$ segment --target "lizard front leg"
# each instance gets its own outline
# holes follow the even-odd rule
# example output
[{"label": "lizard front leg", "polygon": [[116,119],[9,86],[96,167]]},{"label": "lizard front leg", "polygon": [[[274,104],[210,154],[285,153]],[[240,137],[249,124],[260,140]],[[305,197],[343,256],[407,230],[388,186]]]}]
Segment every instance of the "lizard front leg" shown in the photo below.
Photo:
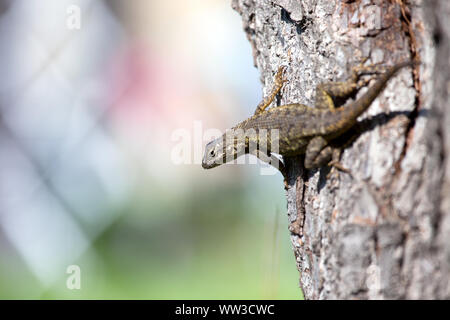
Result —
[{"label": "lizard front leg", "polygon": [[284,72],[286,68],[285,66],[280,66],[275,77],[274,84],[273,88],[269,96],[268,96],[261,101],[258,105],[255,111],[254,115],[260,114],[261,113],[272,103],[276,96],[282,88],[284,84],[284,83],[288,80],[283,77]]},{"label": "lizard front leg", "polygon": [[256,150],[250,150],[249,154],[255,155],[257,158],[266,163],[278,169],[285,179],[287,177],[287,173],[286,169],[284,165],[277,157],[270,153],[270,154],[267,153],[263,151],[254,149]]}]

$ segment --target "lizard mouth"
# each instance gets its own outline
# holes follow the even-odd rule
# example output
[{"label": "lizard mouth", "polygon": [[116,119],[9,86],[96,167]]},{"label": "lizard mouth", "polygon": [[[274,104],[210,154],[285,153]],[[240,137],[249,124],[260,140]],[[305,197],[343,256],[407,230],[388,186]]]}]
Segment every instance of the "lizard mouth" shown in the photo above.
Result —
[{"label": "lizard mouth", "polygon": [[213,168],[214,162],[208,161],[207,155],[206,151],[205,154],[202,160],[202,165],[203,169],[208,169]]},{"label": "lizard mouth", "polygon": [[206,162],[202,161],[202,165],[203,169],[207,169],[211,168],[210,165],[209,166]]},{"label": "lizard mouth", "polygon": [[205,169],[210,169],[218,166],[219,165],[215,162],[212,162],[208,163],[207,161],[203,160],[202,163],[202,167]]}]

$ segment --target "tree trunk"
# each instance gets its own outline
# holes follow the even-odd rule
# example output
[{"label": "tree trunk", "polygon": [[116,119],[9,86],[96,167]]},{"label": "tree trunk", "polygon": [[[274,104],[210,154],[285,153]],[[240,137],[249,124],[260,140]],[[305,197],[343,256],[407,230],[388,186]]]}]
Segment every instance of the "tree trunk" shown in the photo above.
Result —
[{"label": "tree trunk", "polygon": [[346,79],[352,66],[359,64],[365,58],[370,58],[366,63],[382,63],[388,65],[409,59],[420,60],[420,66],[403,70],[388,83],[387,87],[360,119],[365,130],[343,153],[342,164],[351,170],[352,176],[345,173],[327,179],[328,168],[306,171],[303,166],[303,157],[285,159],[288,171],[287,207],[292,242],[300,277],[300,285],[306,299],[379,299],[450,298],[450,118],[448,111],[450,84],[449,58],[450,54],[450,2],[446,0],[423,1],[417,0],[359,0],[233,0],[233,8],[241,14],[245,31],[252,46],[255,65],[260,70],[265,94],[271,88],[274,74],[280,65],[288,65],[286,76],[289,80],[282,92],[278,105],[297,102],[314,106],[315,85],[321,82]]}]

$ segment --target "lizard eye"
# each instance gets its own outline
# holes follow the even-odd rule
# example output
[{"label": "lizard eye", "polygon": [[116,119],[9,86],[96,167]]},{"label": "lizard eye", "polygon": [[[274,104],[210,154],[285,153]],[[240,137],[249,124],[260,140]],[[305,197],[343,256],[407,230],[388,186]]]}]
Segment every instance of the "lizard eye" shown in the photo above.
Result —
[{"label": "lizard eye", "polygon": [[209,153],[211,157],[214,157],[215,155],[215,151],[213,150],[211,150],[210,153]]}]

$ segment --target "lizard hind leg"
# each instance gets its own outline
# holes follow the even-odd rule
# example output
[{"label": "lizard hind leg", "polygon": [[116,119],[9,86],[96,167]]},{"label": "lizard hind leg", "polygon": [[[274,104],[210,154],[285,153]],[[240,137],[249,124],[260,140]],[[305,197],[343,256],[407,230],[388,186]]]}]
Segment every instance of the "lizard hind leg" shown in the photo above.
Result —
[{"label": "lizard hind leg", "polygon": [[286,81],[288,80],[283,77],[286,66],[280,66],[275,77],[274,81],[274,85],[270,94],[261,101],[258,105],[255,111],[254,115],[260,114],[260,113],[264,112],[267,107],[272,103],[276,96],[280,91]]},{"label": "lizard hind leg", "polygon": [[332,175],[337,174],[337,170],[344,172],[348,174],[352,177],[351,171],[340,163],[340,161],[342,150],[341,148],[333,148],[332,155],[332,159],[328,164],[331,168],[331,169],[327,176],[327,179],[331,178]]},{"label": "lizard hind leg", "polygon": [[316,86],[315,107],[320,109],[334,111],[335,107],[333,100],[333,98],[345,98],[349,96],[359,88],[366,84],[362,82],[358,82],[359,76],[364,69],[363,63],[367,60],[363,60],[358,66],[353,67],[351,73],[351,77],[346,81],[332,81],[320,83]]},{"label": "lizard hind leg", "polygon": [[370,82],[371,78],[360,79],[360,76],[365,75],[369,75],[383,73],[386,71],[386,67],[379,64],[375,64],[364,66],[363,64],[368,59],[364,59],[360,64],[352,68],[350,78],[346,81],[326,82],[318,84],[316,88],[315,107],[321,109],[327,109],[331,111],[335,111],[335,106],[332,98],[347,98],[357,90],[365,86]]},{"label": "lizard hind leg", "polygon": [[326,110],[335,111],[335,105],[332,98],[341,98],[348,96],[352,93],[357,89],[357,84],[352,81],[347,81],[345,82],[329,82],[321,83],[316,86],[315,107],[319,109]]},{"label": "lizard hind leg", "polygon": [[350,170],[344,167],[340,162],[341,148],[328,145],[328,143],[322,136],[317,136],[310,141],[307,147],[305,155],[305,168],[310,169],[322,167],[326,165],[331,167],[331,170],[327,177],[328,178],[337,170],[345,172],[351,175]]},{"label": "lizard hind leg", "polygon": [[324,138],[320,136],[316,136],[310,140],[306,148],[304,164],[306,169],[312,169],[321,167],[327,164],[331,160],[332,154],[332,148],[328,144],[328,143]]}]

